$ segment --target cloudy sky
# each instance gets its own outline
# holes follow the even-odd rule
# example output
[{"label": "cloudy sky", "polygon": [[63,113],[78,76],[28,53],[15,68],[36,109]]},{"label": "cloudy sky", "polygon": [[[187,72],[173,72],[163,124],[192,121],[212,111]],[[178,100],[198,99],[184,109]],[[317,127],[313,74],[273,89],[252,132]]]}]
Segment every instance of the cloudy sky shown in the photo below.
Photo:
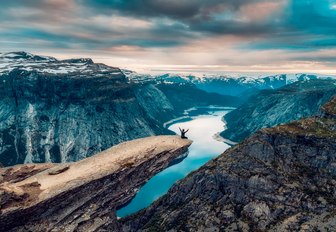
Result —
[{"label": "cloudy sky", "polygon": [[0,15],[0,52],[24,50],[34,53],[54,56],[58,58],[83,57],[91,57],[96,61],[115,66],[137,70],[166,71],[200,71],[209,72],[213,71],[234,72],[297,72],[336,73],[336,0],[1,0]]}]

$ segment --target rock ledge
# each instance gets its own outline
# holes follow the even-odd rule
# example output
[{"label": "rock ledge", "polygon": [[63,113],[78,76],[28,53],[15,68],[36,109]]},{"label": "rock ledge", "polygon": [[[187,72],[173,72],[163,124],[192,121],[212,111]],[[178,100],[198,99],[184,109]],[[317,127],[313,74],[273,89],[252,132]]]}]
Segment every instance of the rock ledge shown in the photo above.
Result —
[{"label": "rock ledge", "polygon": [[[0,169],[0,228],[7,230],[23,231],[28,229],[34,231],[74,231],[91,231],[98,230],[100,226],[112,223],[116,220],[115,209],[131,199],[135,195],[138,188],[159,171],[168,166],[170,162],[185,152],[191,144],[191,140],[183,140],[176,136],[156,136],[131,141],[119,144],[94,156],[78,162],[65,164],[37,164],[19,165],[12,167]],[[19,218],[25,220],[17,220]]]}]

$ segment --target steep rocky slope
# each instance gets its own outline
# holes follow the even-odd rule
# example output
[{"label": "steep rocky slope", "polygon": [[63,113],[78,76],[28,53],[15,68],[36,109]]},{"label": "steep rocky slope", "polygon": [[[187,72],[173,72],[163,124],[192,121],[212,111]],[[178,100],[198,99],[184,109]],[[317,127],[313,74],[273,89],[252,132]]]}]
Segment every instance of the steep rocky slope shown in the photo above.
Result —
[{"label": "steep rocky slope", "polygon": [[319,112],[319,108],[335,94],[336,94],[336,80],[312,80],[308,81],[301,81],[281,88],[277,90],[264,90],[253,96],[242,105],[235,110],[224,116],[228,129],[221,133],[221,136],[237,142],[241,141],[261,128],[270,127],[274,126],[304,117],[315,115]]},{"label": "steep rocky slope", "polygon": [[125,142],[94,156],[75,163],[61,164],[29,164],[0,169],[0,231],[94,231],[99,230],[103,227],[116,222],[115,208],[129,201],[135,194],[137,189],[155,174],[164,168],[181,155],[186,152],[192,141],[181,139],[177,136],[157,136]]},{"label": "steep rocky slope", "polygon": [[[208,96],[207,101],[185,101],[182,107],[175,108],[175,101],[170,101],[163,92],[150,83],[144,84],[130,84],[120,69],[95,63],[90,59],[55,60],[55,58],[38,56],[23,52],[0,54],[0,162],[6,166],[22,163],[41,162],[66,162],[79,160],[97,153],[123,141],[158,134],[167,134],[171,133],[162,127],[163,123],[182,113],[186,109],[199,104],[212,104],[212,100]],[[222,105],[235,105],[228,99],[223,99]],[[177,91],[170,93],[177,95],[181,94]],[[193,95],[192,89],[188,94]]]},{"label": "steep rocky slope", "polygon": [[323,107],[321,116],[304,119],[276,127],[262,130],[221,155],[173,186],[166,195],[147,208],[134,215],[119,221],[124,231],[336,231],[336,226],[336,97]]}]

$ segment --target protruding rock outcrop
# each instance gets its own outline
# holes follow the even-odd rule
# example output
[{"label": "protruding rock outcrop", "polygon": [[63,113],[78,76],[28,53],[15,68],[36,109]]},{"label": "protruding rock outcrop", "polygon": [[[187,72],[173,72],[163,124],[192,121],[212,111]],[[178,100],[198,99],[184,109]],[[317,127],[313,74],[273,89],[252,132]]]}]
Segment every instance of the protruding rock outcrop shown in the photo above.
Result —
[{"label": "protruding rock outcrop", "polygon": [[121,220],[123,231],[336,231],[336,121],[335,117],[336,101],[336,96],[322,108],[323,116],[304,119],[269,129],[263,129],[217,158],[211,161],[172,187],[166,195],[147,208],[134,215]]},{"label": "protruding rock outcrop", "polygon": [[177,136],[157,136],[125,142],[113,147],[94,156],[75,163],[61,164],[29,164],[0,169],[0,227],[2,231],[96,231],[108,225],[116,225],[115,209],[129,201],[136,193],[139,187],[155,174],[165,168],[176,158],[187,151],[192,141],[181,139]]}]

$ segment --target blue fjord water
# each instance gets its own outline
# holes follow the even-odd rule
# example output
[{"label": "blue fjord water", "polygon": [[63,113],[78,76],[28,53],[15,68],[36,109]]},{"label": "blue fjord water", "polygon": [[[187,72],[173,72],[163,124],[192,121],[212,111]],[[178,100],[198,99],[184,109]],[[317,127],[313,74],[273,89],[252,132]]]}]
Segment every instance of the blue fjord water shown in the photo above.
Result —
[{"label": "blue fjord water", "polygon": [[117,217],[125,217],[147,207],[156,200],[167,192],[172,185],[203,165],[208,161],[218,156],[231,146],[223,142],[216,140],[214,135],[223,130],[225,126],[221,118],[231,110],[208,109],[206,114],[190,117],[187,122],[185,118],[180,121],[176,121],[167,128],[179,134],[179,127],[182,128],[189,129],[187,135],[193,142],[189,149],[188,156],[181,162],[167,168],[150,179],[140,190],[130,203],[117,211]]}]

